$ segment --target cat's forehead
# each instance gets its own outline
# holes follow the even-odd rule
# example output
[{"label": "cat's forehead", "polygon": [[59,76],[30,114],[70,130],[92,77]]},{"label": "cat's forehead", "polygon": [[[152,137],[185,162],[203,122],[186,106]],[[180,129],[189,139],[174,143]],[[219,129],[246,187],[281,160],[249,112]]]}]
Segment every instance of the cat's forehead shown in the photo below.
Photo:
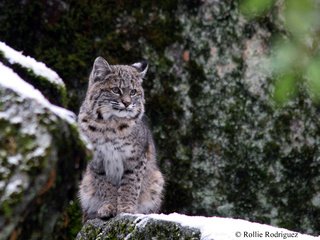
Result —
[{"label": "cat's forehead", "polygon": [[136,69],[130,66],[122,65],[113,65],[112,67],[114,79],[117,83],[122,85],[124,87],[135,85],[137,85],[139,81],[139,75]]},{"label": "cat's forehead", "polygon": [[116,76],[117,75],[122,78],[127,79],[137,78],[138,77],[138,73],[137,70],[133,67],[125,65],[112,65],[113,72]]}]

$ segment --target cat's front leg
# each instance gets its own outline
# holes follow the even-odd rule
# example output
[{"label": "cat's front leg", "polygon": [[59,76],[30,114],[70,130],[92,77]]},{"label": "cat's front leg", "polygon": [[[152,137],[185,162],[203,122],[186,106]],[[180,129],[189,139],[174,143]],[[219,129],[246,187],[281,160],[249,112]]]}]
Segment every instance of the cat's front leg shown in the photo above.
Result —
[{"label": "cat's front leg", "polygon": [[100,218],[107,218],[115,216],[117,212],[117,187],[112,184],[108,180],[105,176],[106,175],[96,175],[97,185],[97,190],[96,194],[99,200],[98,201],[97,216]]},{"label": "cat's front leg", "polygon": [[115,205],[108,203],[104,203],[97,211],[97,216],[100,218],[107,218],[114,217],[116,214],[116,209]]},{"label": "cat's front leg", "polygon": [[89,219],[98,218],[107,218],[115,216],[117,212],[117,186],[112,185],[108,180],[104,174],[97,173],[92,170],[90,163],[86,171],[83,179],[81,183],[80,188],[79,194],[81,206],[84,214],[83,219],[85,221]]},{"label": "cat's front leg", "polygon": [[117,209],[117,213],[137,213],[137,207],[139,195],[140,195],[142,178],[145,170],[145,160],[141,160],[140,162],[135,162],[135,164],[131,164],[129,165],[130,167],[125,170],[122,178],[120,186],[118,190]]}]

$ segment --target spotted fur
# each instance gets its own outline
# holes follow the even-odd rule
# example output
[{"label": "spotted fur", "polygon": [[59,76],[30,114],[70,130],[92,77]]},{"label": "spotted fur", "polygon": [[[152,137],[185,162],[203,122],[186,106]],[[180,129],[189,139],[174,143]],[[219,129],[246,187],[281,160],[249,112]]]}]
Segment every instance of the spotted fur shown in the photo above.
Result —
[{"label": "spotted fur", "polygon": [[144,92],[142,86],[142,82],[148,67],[146,62],[136,63],[132,65],[110,65],[101,56],[95,60],[89,79],[88,91],[81,107],[78,120],[80,128],[92,143],[94,150],[93,160],[89,163],[80,186],[79,196],[85,219],[110,217],[120,213],[153,213],[159,211],[161,202],[164,179],[156,164],[156,154],[152,135],[143,117],[144,113]]}]

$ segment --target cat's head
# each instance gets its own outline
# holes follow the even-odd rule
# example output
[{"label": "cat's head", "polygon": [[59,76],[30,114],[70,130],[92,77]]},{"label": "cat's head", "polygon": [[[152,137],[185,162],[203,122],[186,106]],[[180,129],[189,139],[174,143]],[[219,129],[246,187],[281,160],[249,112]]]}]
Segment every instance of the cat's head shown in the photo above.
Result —
[{"label": "cat's head", "polygon": [[142,86],[142,82],[148,68],[148,65],[146,61],[139,62],[132,65],[109,65],[107,61],[101,57],[97,57],[95,61],[89,79],[89,83],[86,101],[89,101],[91,109],[95,118],[99,120],[107,120],[114,117],[132,119],[137,119],[141,118],[144,112],[144,92]]}]

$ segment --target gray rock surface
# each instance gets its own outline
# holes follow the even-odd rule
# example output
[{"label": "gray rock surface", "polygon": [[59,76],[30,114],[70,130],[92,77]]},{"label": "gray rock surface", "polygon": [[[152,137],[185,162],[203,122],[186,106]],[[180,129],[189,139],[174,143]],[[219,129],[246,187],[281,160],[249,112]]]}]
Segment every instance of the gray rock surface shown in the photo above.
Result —
[{"label": "gray rock surface", "polygon": [[179,224],[174,222],[151,219],[145,220],[136,216],[128,215],[124,215],[122,216],[118,216],[107,221],[104,221],[100,219],[95,219],[87,221],[77,236],[76,240],[101,239],[121,239],[132,240],[139,239],[144,240],[154,239],[177,240],[195,240],[200,239],[201,235],[199,229],[184,227]]},{"label": "gray rock surface", "polygon": [[134,215],[122,214],[114,218],[108,220],[94,219],[86,222],[82,229],[77,236],[77,240],[100,239],[134,239],[175,240],[187,239],[200,240],[224,240],[245,239],[249,238],[256,239],[264,239],[275,238],[288,239],[295,238],[303,240],[318,240],[319,237],[302,234],[282,228],[273,227],[268,225],[238,219],[214,217],[190,216],[174,213],[168,215],[162,214],[152,214],[148,215],[138,214]]},{"label": "gray rock surface", "polygon": [[[0,239],[52,239],[55,226],[64,209],[74,197],[82,169],[90,154],[77,129],[76,122],[68,116],[63,117],[64,110],[59,110],[50,104],[28,97],[20,92],[7,87],[1,84],[4,76],[0,76],[0,176]],[[58,110],[62,114],[57,114]],[[10,81],[12,79],[4,79]]]},{"label": "gray rock surface", "polygon": [[271,51],[269,44],[277,27],[269,16],[260,21],[249,22],[240,15],[235,1],[205,1],[192,11],[180,4],[175,15],[181,26],[181,40],[166,47],[164,56],[145,47],[146,58],[156,65],[153,76],[147,86],[151,86],[147,91],[150,96],[147,112],[152,119],[162,165],[168,180],[165,212],[176,211],[189,214],[215,215],[248,219],[307,233],[319,234],[320,203],[320,154],[319,150],[320,138],[319,108],[307,96],[303,89],[299,90],[299,96],[281,108],[276,107],[272,98],[274,88],[269,69],[265,63],[267,54]]}]

